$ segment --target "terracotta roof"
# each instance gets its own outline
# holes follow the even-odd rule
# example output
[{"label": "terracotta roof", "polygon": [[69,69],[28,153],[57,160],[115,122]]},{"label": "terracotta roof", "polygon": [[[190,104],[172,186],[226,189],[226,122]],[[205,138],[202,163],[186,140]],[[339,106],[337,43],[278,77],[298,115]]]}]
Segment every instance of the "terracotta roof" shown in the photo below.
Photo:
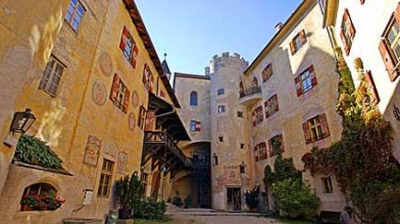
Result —
[{"label": "terracotta roof", "polygon": [[151,39],[139,12],[134,0],[122,0],[139,34],[145,46],[154,65],[171,98],[175,107],[180,108],[180,105],[176,96],[172,88],[168,78],[164,72],[161,63]]}]

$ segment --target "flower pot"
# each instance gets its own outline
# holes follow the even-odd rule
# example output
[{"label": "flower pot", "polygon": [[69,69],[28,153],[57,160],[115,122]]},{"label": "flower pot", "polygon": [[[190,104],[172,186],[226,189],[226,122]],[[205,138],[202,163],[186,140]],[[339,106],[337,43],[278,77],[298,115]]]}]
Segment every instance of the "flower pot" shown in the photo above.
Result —
[{"label": "flower pot", "polygon": [[118,212],[118,218],[121,219],[130,219],[131,217],[131,210],[129,209],[119,209]]}]

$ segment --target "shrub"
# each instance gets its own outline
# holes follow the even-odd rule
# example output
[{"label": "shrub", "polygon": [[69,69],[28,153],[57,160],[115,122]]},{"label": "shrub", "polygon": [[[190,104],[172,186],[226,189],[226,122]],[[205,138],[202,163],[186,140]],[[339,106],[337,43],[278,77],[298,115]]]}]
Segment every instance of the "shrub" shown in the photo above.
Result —
[{"label": "shrub", "polygon": [[316,215],[320,204],[319,198],[308,188],[301,182],[301,180],[289,178],[285,180],[277,182],[273,185],[272,190],[277,202],[280,209],[286,213],[289,217],[299,219],[308,219]]},{"label": "shrub", "polygon": [[185,205],[185,208],[189,208],[191,204],[191,202],[192,200],[190,195],[189,194],[185,197],[184,201]]},{"label": "shrub", "polygon": [[255,210],[258,206],[258,196],[260,192],[260,187],[261,186],[257,185],[251,190],[247,191],[244,193],[245,199],[245,201],[250,210]]},{"label": "shrub", "polygon": [[157,202],[154,197],[149,197],[149,198],[141,200],[138,204],[134,205],[135,209],[133,215],[135,218],[139,218],[152,220],[157,219],[163,219],[166,211],[166,205],[164,201]]}]

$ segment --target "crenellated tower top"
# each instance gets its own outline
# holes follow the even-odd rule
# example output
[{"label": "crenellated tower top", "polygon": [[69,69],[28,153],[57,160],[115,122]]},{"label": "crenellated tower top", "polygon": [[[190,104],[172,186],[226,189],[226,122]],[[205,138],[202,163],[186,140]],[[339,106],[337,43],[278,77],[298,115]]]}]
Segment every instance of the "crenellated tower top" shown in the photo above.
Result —
[{"label": "crenellated tower top", "polygon": [[240,54],[236,53],[232,55],[229,54],[229,52],[223,52],[221,56],[217,55],[212,56],[214,57],[210,61],[210,65],[205,68],[205,75],[207,76],[211,75],[215,73],[220,69],[226,67],[233,67],[240,70],[240,71],[244,71],[249,65],[249,62],[244,59]]}]

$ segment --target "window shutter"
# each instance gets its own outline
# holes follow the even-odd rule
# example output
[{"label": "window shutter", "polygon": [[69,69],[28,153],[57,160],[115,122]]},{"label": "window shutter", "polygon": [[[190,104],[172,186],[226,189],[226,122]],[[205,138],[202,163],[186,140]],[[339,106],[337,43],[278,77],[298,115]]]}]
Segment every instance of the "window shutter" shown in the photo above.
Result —
[{"label": "window shutter", "polygon": [[296,77],[295,80],[295,84],[296,88],[297,96],[300,96],[301,95],[303,91],[302,92],[301,79],[300,75]]},{"label": "window shutter", "polygon": [[265,108],[265,112],[266,110],[265,115],[267,119],[270,115],[269,106],[270,103],[268,99],[267,102],[266,100],[264,104]]},{"label": "window shutter", "polygon": [[379,48],[381,55],[388,73],[391,81],[394,81],[399,74],[399,72],[398,70],[394,71],[395,67],[395,62],[392,58],[389,52],[389,50],[384,39],[380,43]]},{"label": "window shutter", "polygon": [[290,45],[291,54],[294,55],[296,53],[296,49],[294,44],[294,40],[292,40],[289,45]]},{"label": "window shutter", "polygon": [[282,154],[285,150],[284,151],[284,146],[283,135],[281,134],[280,133],[278,137],[281,144],[281,148],[280,149]]},{"label": "window shutter", "polygon": [[344,50],[347,56],[349,54],[350,50],[347,44],[346,40],[343,30],[343,28],[340,33],[340,36],[342,40]]},{"label": "window shutter", "polygon": [[395,12],[394,13],[394,19],[395,17],[396,22],[400,24],[400,2],[397,7]]},{"label": "window shutter", "polygon": [[312,142],[311,138],[311,134],[309,128],[308,122],[307,121],[302,124],[303,128],[304,137],[306,142],[306,144],[310,143]]},{"label": "window shutter", "polygon": [[311,82],[313,87],[317,85],[317,79],[315,73],[313,65],[312,67],[311,65],[308,69],[308,70],[310,74]]},{"label": "window shutter", "polygon": [[303,29],[301,32],[300,30],[299,37],[302,43],[303,46],[307,41],[305,34],[305,32]]},{"label": "window shutter", "polygon": [[126,43],[126,39],[129,38],[129,33],[125,26],[124,26],[121,38],[120,47],[120,48],[123,52],[125,49]]},{"label": "window shutter", "polygon": [[131,58],[131,65],[134,67],[132,68],[136,68],[137,61],[138,49],[137,45],[134,42],[133,47]]},{"label": "window shutter", "polygon": [[327,119],[325,114],[321,114],[320,116],[319,114],[319,118],[321,125],[322,132],[323,134],[323,138],[328,137],[330,134],[328,126]]},{"label": "window shutter", "polygon": [[195,130],[196,131],[201,131],[201,122],[200,121],[196,121]]},{"label": "window shutter", "polygon": [[277,95],[276,94],[273,98],[274,104],[274,112],[277,112],[279,109],[279,107]]},{"label": "window shutter", "polygon": [[118,93],[119,85],[120,80],[117,74],[115,72],[114,76],[110,95],[110,100],[114,102],[117,102],[117,97]]},{"label": "window shutter", "polygon": [[252,113],[252,122],[253,126],[256,126],[256,115],[255,117],[256,113],[254,110]]},{"label": "window shutter", "polygon": [[125,113],[127,113],[129,104],[130,96],[130,92],[127,88],[125,89],[124,100],[122,110]]},{"label": "window shutter", "polygon": [[379,103],[380,101],[380,100],[375,84],[370,71],[366,71],[364,75],[365,75],[365,78],[369,85],[370,89],[370,91],[372,99],[375,103]]},{"label": "window shutter", "polygon": [[270,139],[272,139],[271,137],[268,141],[268,145],[269,157],[271,157],[275,155],[275,154],[272,144],[272,140]]}]

